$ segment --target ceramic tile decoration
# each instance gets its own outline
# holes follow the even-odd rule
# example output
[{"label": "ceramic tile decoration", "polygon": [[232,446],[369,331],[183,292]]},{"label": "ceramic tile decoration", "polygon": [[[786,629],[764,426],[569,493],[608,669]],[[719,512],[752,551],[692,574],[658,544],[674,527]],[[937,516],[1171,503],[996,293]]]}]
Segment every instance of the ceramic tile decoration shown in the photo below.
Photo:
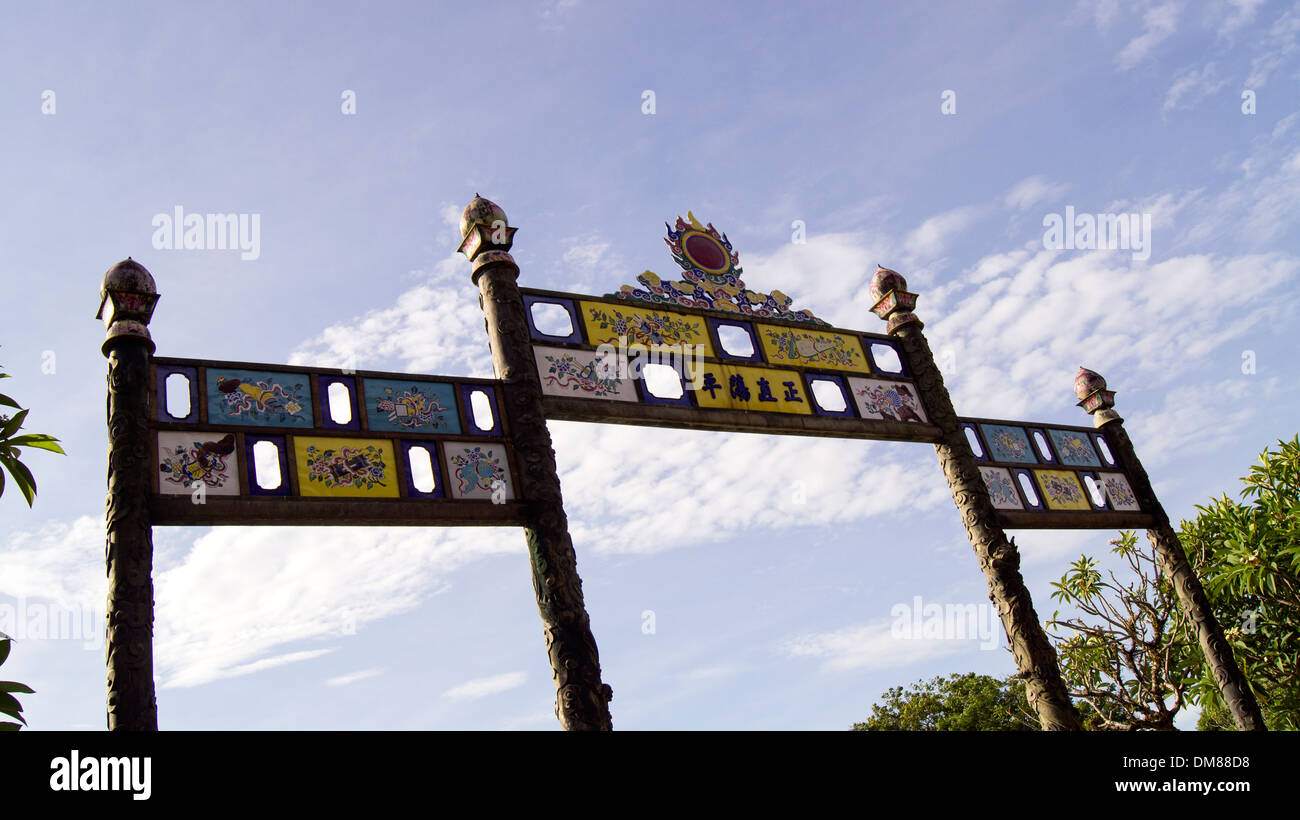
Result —
[{"label": "ceramic tile decoration", "polygon": [[1016,463],[1037,463],[1037,459],[1023,428],[1003,425],[981,424],[981,431],[989,449],[989,455],[993,461]]},{"label": "ceramic tile decoration", "polygon": [[1014,510],[1023,509],[1018,491],[1015,486],[1010,472],[1005,468],[980,466],[980,470],[990,494],[995,509]]},{"label": "ceramic tile decoration", "polygon": [[800,375],[793,371],[735,365],[720,365],[705,363],[699,387],[694,391],[698,406],[703,407],[794,413],[812,415],[811,396],[807,395]]},{"label": "ceramic tile decoration", "polygon": [[447,442],[443,445],[448,486],[453,497],[463,499],[492,499],[495,493],[500,500],[509,500],[514,498],[507,457],[504,448],[498,445],[486,445],[455,442]]},{"label": "ceramic tile decoration", "polygon": [[1087,433],[1049,428],[1048,432],[1063,464],[1074,466],[1084,466],[1095,467],[1102,466]]},{"label": "ceramic tile decoration", "polygon": [[871,372],[859,340],[854,336],[817,330],[760,324],[756,327],[769,363],[779,365],[796,365],[826,369],[867,373]]},{"label": "ceramic tile decoration", "polygon": [[234,434],[191,432],[158,432],[157,440],[159,472],[158,485],[160,494],[191,495],[201,484],[206,495],[239,495],[240,491]]},{"label": "ceramic tile decoration", "polygon": [[449,383],[423,381],[367,378],[363,380],[366,406],[366,420],[369,429],[404,432],[458,434],[462,432],[456,404],[454,386]]},{"label": "ceramic tile decoration", "polygon": [[609,297],[652,304],[669,304],[825,326],[826,322],[815,317],[810,311],[792,309],[790,297],[776,289],[767,294],[750,290],[740,277],[743,272],[737,254],[728,239],[711,224],[703,225],[688,211],[688,221],[678,217],[674,226],[669,226],[665,240],[675,261],[683,270],[683,280],[668,281],[648,270],[637,276],[638,285],[624,285]]},{"label": "ceramic tile decoration", "polygon": [[[618,378],[619,361],[617,356],[610,356],[603,363],[597,351],[534,346],[533,351],[544,395],[564,396],[621,401],[639,401],[630,372],[628,378]],[[629,362],[625,369],[632,369]]]},{"label": "ceramic tile decoration", "polygon": [[1090,511],[1092,507],[1086,497],[1085,492],[1074,472],[1062,470],[1035,470],[1034,474],[1041,489],[1048,508],[1054,510],[1079,510]]},{"label": "ceramic tile decoration", "polygon": [[207,423],[212,424],[233,424],[255,426],[300,427],[312,427],[314,424],[309,375],[300,373],[261,371],[207,367]]},{"label": "ceramic tile decoration", "polygon": [[322,437],[296,437],[294,443],[299,495],[306,497],[399,497],[400,491],[393,444],[390,440],[377,439]]},{"label": "ceramic tile decoration", "polygon": [[704,318],[661,310],[603,303],[582,301],[579,305],[590,344],[597,347],[602,344],[619,345],[621,337],[626,345],[667,346],[698,345],[703,346],[702,356],[714,356],[706,330]]},{"label": "ceramic tile decoration", "polygon": [[1126,477],[1120,473],[1099,473],[1098,478],[1100,479],[1108,506],[1118,511],[1128,511],[1139,512],[1141,509]]},{"label": "ceramic tile decoration", "polygon": [[849,388],[860,414],[864,418],[869,419],[926,423],[927,418],[912,386],[906,382],[848,377]]}]

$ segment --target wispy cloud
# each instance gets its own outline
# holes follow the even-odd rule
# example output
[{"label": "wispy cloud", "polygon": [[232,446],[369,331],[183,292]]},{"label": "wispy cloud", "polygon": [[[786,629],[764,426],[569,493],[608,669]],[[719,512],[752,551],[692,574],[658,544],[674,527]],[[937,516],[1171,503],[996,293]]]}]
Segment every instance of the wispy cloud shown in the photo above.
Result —
[{"label": "wispy cloud", "polygon": [[344,686],[362,680],[378,676],[384,673],[384,668],[371,668],[347,674],[329,678],[325,681],[326,685],[333,686]]},{"label": "wispy cloud", "polygon": [[1168,112],[1180,107],[1188,109],[1228,85],[1228,79],[1219,77],[1214,63],[1210,62],[1199,68],[1193,67],[1184,70],[1177,75],[1167,92],[1162,109],[1163,112]]},{"label": "wispy cloud", "polygon": [[1115,58],[1117,68],[1123,72],[1131,69],[1148,57],[1153,50],[1176,32],[1180,8],[1176,2],[1169,2],[1147,10],[1143,17],[1144,27],[1143,32],[1131,40]]},{"label": "wispy cloud", "polygon": [[522,686],[527,681],[527,674],[523,672],[511,672],[498,675],[470,680],[444,692],[444,697],[460,700],[473,700],[496,694]]}]

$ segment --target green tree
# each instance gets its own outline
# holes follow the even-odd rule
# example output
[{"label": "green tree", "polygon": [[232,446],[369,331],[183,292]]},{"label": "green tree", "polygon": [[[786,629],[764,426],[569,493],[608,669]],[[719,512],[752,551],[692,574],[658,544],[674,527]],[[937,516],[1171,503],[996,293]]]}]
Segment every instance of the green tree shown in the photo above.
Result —
[{"label": "green tree", "polygon": [[[1300,435],[1289,441],[1278,440],[1276,452],[1267,448],[1243,479],[1242,504],[1223,496],[1198,509],[1195,520],[1182,522],[1180,538],[1201,579],[1240,666],[1250,681],[1270,729],[1300,730]],[[1224,709],[1212,678],[1206,673],[1196,688],[1203,704],[1202,727],[1218,728],[1217,714]]]},{"label": "green tree", "polygon": [[[22,408],[9,396],[0,393],[0,407],[9,407],[19,411],[14,415],[0,414],[0,464],[4,469],[0,471],[0,496],[5,491],[5,469],[11,475],[30,507],[37,492],[37,486],[33,475],[21,459],[21,448],[27,447],[40,449],[63,454],[56,438],[42,434],[30,434],[18,435],[29,411]],[[8,374],[0,372],[0,379],[9,378]]]},{"label": "green tree", "polygon": [[1062,620],[1058,610],[1046,625],[1056,647],[1063,677],[1075,703],[1087,705],[1086,728],[1110,730],[1173,730],[1175,715],[1195,698],[1194,689],[1202,674],[1203,661],[1199,647],[1170,583],[1159,570],[1154,548],[1138,549],[1136,533],[1125,532],[1112,542],[1112,552],[1124,559],[1131,571],[1129,581],[1120,581],[1112,571],[1104,578],[1093,559],[1082,555],[1054,585],[1053,599],[1075,606],[1084,616]]},{"label": "green tree", "polygon": [[893,687],[883,694],[883,702],[873,705],[870,717],[866,721],[852,725],[854,731],[1034,731],[1039,729],[1039,718],[1028,707],[1024,683],[1014,676],[1001,680],[989,676],[966,673],[934,678],[928,682],[918,681],[906,691],[901,687]]},{"label": "green tree", "polygon": [[[12,717],[21,722],[21,724],[10,721],[0,721],[0,731],[18,731],[26,722],[22,715],[22,706],[13,693],[34,694],[33,690],[23,684],[11,681],[0,681],[0,715]],[[12,640],[8,635],[0,632],[0,666],[4,663],[10,652]]]}]

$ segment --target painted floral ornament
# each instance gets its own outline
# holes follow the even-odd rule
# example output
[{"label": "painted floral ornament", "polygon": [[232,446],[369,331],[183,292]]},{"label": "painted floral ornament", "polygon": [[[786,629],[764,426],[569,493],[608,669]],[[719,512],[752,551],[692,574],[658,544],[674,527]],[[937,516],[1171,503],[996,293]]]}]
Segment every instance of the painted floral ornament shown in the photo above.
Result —
[{"label": "painted floral ornament", "polygon": [[711,224],[703,225],[688,211],[686,220],[678,217],[674,226],[666,224],[667,234],[665,240],[675,261],[683,270],[683,280],[668,281],[647,270],[637,277],[639,285],[625,285],[610,297],[654,304],[669,304],[828,326],[808,310],[791,310],[791,298],[777,289],[767,294],[748,289],[740,277],[743,272],[739,264],[739,258],[730,241]]}]

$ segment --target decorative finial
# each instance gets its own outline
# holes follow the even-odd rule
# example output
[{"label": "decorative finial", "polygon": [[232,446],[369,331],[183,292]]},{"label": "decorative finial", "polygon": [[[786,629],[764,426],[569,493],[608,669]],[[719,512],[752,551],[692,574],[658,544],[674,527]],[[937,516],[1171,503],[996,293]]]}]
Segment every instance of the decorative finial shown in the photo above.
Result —
[{"label": "decorative finial", "polygon": [[110,344],[125,337],[141,339],[147,342],[152,353],[155,348],[147,328],[159,298],[154,278],[143,265],[128,257],[108,270],[104,277],[101,290],[101,303],[95,318],[105,321],[107,335],[103,347],[106,356]]},{"label": "decorative finial", "polygon": [[498,205],[476,193],[475,197],[466,207],[461,217],[460,226],[462,238],[458,251],[474,263],[473,271],[493,260],[515,262],[508,252],[512,245],[516,228],[509,226],[506,214]]},{"label": "decorative finial", "polygon": [[1113,410],[1115,392],[1106,389],[1106,381],[1101,375],[1080,365],[1075,378],[1074,387],[1076,395],[1080,400],[1077,404],[1092,416],[1095,427],[1100,427],[1110,421],[1122,421],[1117,412]]},{"label": "decorative finial", "polygon": [[916,307],[917,295],[907,291],[906,279],[899,273],[879,265],[873,277],[868,290],[874,303],[871,309],[880,319],[887,319],[887,332],[891,332],[904,325],[914,323],[920,324],[920,320],[911,311]]}]

